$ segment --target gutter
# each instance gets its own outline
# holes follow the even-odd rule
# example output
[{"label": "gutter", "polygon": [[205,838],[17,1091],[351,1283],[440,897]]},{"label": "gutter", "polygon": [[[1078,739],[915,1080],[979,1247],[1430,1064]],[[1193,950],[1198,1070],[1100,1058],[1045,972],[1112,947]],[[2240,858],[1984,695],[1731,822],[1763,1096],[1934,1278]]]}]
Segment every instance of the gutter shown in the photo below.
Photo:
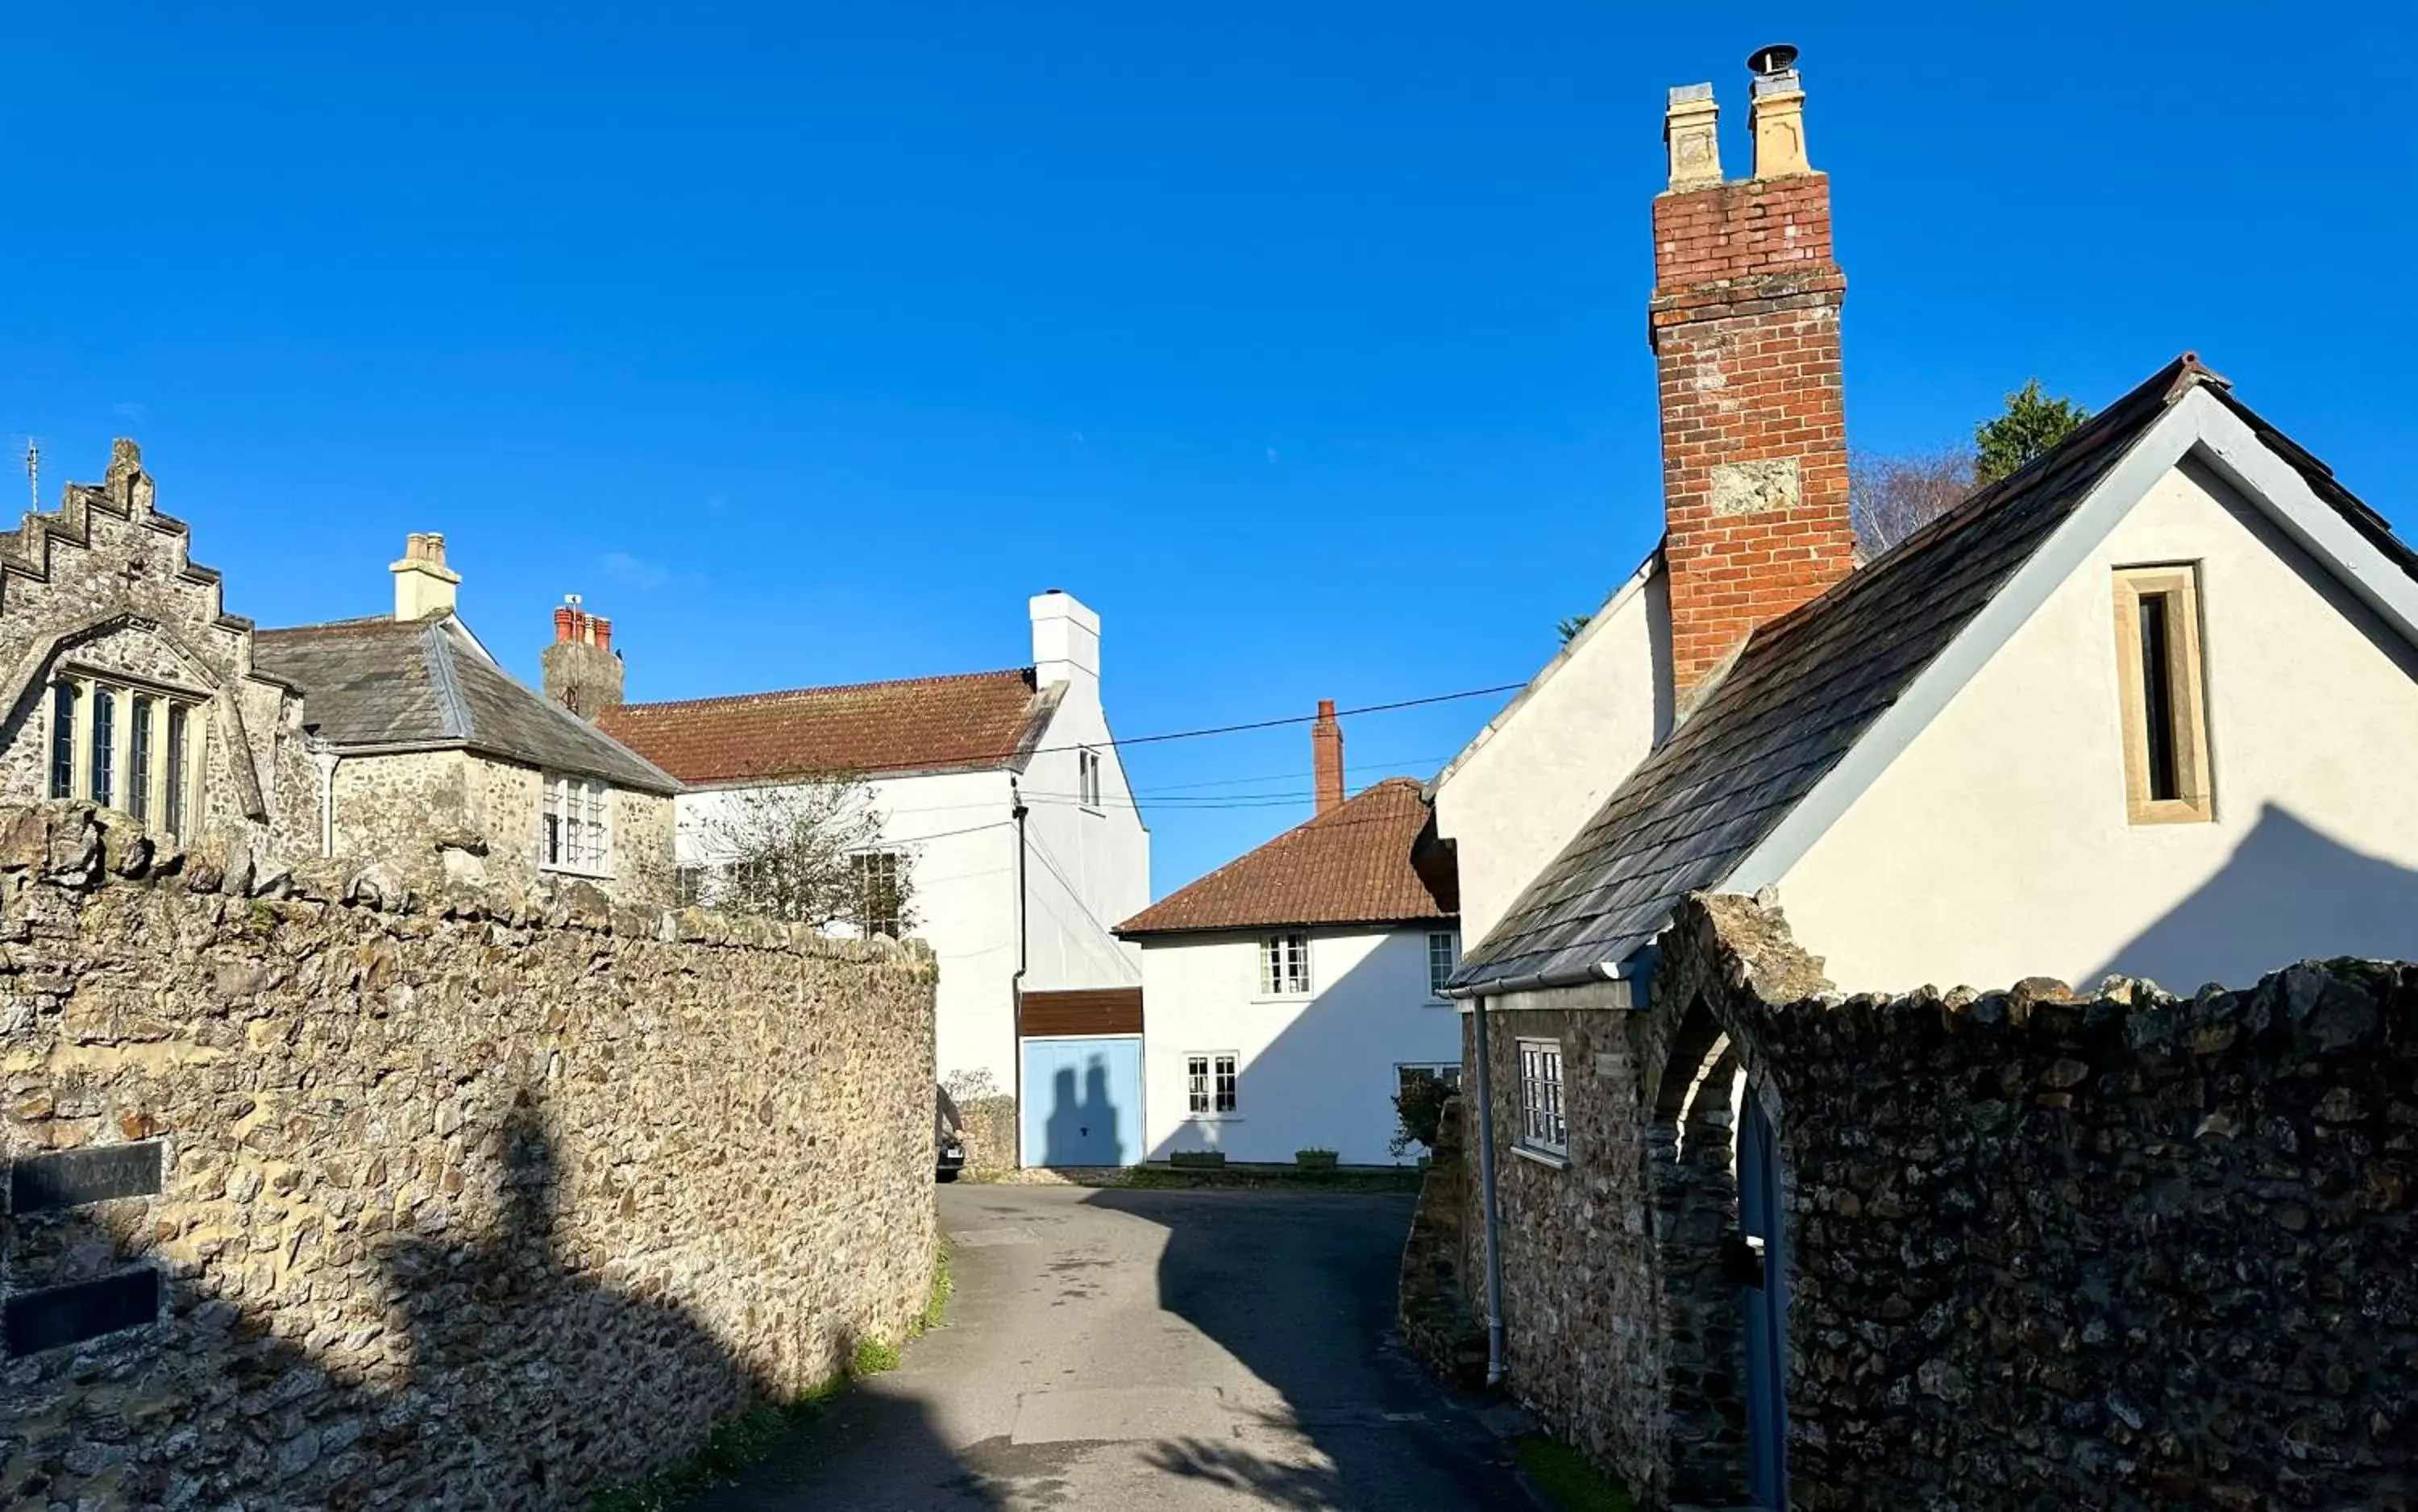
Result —
[{"label": "gutter", "polygon": [[1577,970],[1541,971],[1506,979],[1487,979],[1446,987],[1444,996],[1452,1000],[1482,1001],[1483,996],[1494,996],[1589,985],[1599,980],[1638,981],[1650,972],[1652,957],[1650,944],[1619,960],[1599,962]]}]

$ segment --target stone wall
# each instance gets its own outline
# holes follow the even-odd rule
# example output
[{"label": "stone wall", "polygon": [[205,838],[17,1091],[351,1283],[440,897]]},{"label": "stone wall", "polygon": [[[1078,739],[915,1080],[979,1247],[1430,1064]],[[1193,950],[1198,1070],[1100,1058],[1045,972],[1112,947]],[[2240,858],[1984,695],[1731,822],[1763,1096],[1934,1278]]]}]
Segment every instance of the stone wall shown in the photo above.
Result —
[{"label": "stone wall", "polygon": [[712,1422],[758,1395],[785,1396],[829,1378],[862,1338],[895,1338],[924,1303],[932,1265],[932,966],[911,947],[839,941],[694,911],[670,916],[613,908],[589,887],[528,893],[459,888],[414,897],[395,872],[264,868],[246,879],[59,806],[0,812],[0,1137],[23,1171],[43,1153],[157,1145],[160,1192],[11,1217],[0,1234],[0,1272],[14,1323],[32,1291],[154,1266],[165,1280],[158,1322],[0,1363],[0,1504],[206,1506],[573,1506],[693,1450]]},{"label": "stone wall", "polygon": [[2180,999],[2121,980],[2086,1000],[2045,980],[2003,992],[1838,999],[1774,915],[1741,898],[1698,898],[1662,939],[1651,1011],[1492,1014],[1496,1033],[1564,1033],[1572,1168],[1503,1158],[1507,1312],[1513,1389],[1657,1504],[1743,1500],[1745,1366],[1737,1330],[1740,1291],[1722,1257],[1738,1218],[1729,1136],[1739,1094],[1757,1099],[1778,1126],[1786,1230],[1788,1462],[1792,1504],[1807,1507],[2387,1507],[2418,1504],[2418,1266],[2410,1199],[2418,1161],[2418,967],[2305,963],[2245,989]]},{"label": "stone wall", "polygon": [[1467,1196],[1476,1160],[1464,1157],[1462,1114],[1457,1098],[1445,1103],[1434,1147],[1428,1161],[1399,1274],[1398,1306],[1404,1340],[1412,1352],[1446,1379],[1473,1389],[1484,1383],[1488,1364],[1488,1344],[1482,1319],[1483,1271],[1468,1272]]}]

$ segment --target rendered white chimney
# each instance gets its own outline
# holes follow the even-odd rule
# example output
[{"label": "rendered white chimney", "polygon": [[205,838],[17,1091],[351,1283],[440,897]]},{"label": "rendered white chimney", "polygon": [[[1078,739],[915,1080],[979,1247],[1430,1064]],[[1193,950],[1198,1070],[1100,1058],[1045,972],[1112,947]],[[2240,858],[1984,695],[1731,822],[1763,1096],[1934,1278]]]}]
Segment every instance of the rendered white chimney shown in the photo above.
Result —
[{"label": "rendered white chimney", "polygon": [[390,565],[395,578],[396,619],[407,621],[454,608],[460,575],[445,565],[444,537],[440,533],[409,533],[405,557]]},{"label": "rendered white chimney", "polygon": [[1032,599],[1029,603],[1033,635],[1033,654],[1036,685],[1044,690],[1056,681],[1096,688],[1099,673],[1100,619],[1095,613],[1062,589],[1052,588]]}]

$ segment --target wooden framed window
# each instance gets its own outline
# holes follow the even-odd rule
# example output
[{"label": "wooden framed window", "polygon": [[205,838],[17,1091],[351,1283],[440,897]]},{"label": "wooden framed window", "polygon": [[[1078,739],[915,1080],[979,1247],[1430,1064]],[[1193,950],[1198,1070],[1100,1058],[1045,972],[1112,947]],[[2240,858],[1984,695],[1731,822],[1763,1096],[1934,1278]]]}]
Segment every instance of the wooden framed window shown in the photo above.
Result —
[{"label": "wooden framed window", "polygon": [[1262,996],[1307,995],[1310,989],[1308,936],[1302,932],[1263,937],[1260,942],[1260,991]]},{"label": "wooden framed window", "polygon": [[2128,821],[2134,824],[2204,822],[2213,818],[2213,796],[2208,739],[2196,566],[2184,564],[2119,569],[2114,575],[2114,611]]},{"label": "wooden framed window", "polygon": [[1238,1056],[1235,1052],[1190,1053],[1186,1058],[1187,1106],[1190,1116],[1204,1117],[1235,1113],[1238,1104]]},{"label": "wooden framed window", "polygon": [[1568,1138],[1563,1098],[1563,1057],[1559,1041],[1521,1039],[1517,1043],[1520,1066],[1520,1146],[1555,1156],[1567,1156]]},{"label": "wooden framed window", "polygon": [[903,933],[902,898],[898,878],[898,855],[894,852],[862,852],[849,857],[858,898],[858,922],[867,939],[878,934],[900,939]]},{"label": "wooden framed window", "polygon": [[1102,759],[1099,752],[1089,748],[1079,750],[1079,802],[1083,808],[1097,810],[1102,806],[1101,765]]},{"label": "wooden framed window", "polygon": [[538,859],[544,869],[598,877],[610,876],[609,789],[602,781],[570,776],[550,775],[543,778]]},{"label": "wooden framed window", "polygon": [[1428,936],[1428,968],[1431,996],[1441,999],[1459,960],[1458,937],[1453,931],[1432,931]]}]

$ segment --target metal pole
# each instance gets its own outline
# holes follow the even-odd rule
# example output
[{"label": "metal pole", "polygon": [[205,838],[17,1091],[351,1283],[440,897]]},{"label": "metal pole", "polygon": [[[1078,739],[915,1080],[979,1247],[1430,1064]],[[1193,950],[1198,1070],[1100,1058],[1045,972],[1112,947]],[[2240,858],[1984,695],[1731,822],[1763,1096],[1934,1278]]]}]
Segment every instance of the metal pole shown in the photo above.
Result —
[{"label": "metal pole", "polygon": [[1486,1257],[1486,1323],[1488,1342],[1488,1386],[1499,1385],[1505,1376],[1501,1242],[1496,1187],[1494,1120],[1492,1115],[1487,999],[1483,995],[1474,1000],[1473,1027],[1477,1044],[1477,1069],[1482,1225]]}]

